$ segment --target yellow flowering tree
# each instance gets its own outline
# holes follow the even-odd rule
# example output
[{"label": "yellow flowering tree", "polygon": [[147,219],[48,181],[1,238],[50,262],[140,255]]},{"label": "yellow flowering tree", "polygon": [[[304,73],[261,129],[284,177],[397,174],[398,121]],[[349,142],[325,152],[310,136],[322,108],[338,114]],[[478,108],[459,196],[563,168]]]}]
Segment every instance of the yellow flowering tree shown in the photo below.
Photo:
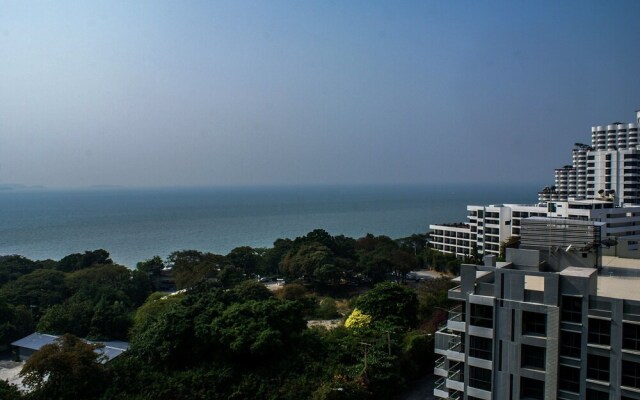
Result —
[{"label": "yellow flowering tree", "polygon": [[345,327],[350,328],[362,328],[370,325],[372,321],[372,317],[362,312],[356,308],[350,315],[345,322]]}]

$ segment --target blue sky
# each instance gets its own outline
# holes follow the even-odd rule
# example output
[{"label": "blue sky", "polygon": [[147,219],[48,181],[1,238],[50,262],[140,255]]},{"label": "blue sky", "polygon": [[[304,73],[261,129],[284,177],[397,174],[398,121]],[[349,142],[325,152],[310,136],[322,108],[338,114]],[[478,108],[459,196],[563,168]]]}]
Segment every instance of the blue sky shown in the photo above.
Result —
[{"label": "blue sky", "polygon": [[615,121],[632,122],[640,105],[639,2],[539,1],[415,1],[190,1],[184,2],[130,1],[0,1],[0,182],[57,187],[101,185],[152,186],[199,185],[420,183],[443,182],[529,182],[552,183],[553,169],[569,163],[572,143],[590,141],[590,127]]}]

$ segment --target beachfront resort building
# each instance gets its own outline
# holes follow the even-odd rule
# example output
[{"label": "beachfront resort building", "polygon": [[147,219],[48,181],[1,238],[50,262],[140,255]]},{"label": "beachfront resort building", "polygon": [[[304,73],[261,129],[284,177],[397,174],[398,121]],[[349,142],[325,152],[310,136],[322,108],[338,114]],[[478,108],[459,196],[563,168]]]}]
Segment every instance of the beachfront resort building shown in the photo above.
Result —
[{"label": "beachfront resort building", "polygon": [[604,200],[571,200],[567,201],[556,201],[531,205],[509,204],[480,206],[472,205],[467,206],[467,222],[454,224],[430,224],[430,246],[437,250],[463,258],[473,255],[499,254],[501,244],[511,237],[519,237],[521,233],[521,226],[523,219],[531,217],[558,217],[576,220],[602,222],[602,234],[604,239],[614,239],[618,246],[611,246],[610,252],[619,252],[627,257],[640,257],[638,246],[640,239],[640,206],[616,207],[613,202]]},{"label": "beachfront resort building", "polygon": [[601,255],[598,241],[603,223],[552,218],[530,218],[523,221],[520,249],[506,249],[506,262],[497,262],[494,255],[484,256],[484,265],[463,264],[459,277],[455,279],[458,285],[449,291],[448,298],[458,304],[450,311],[446,324],[435,334],[435,351],[438,356],[435,367],[436,381],[434,395],[442,399],[476,400],[531,399],[589,400],[640,399],[640,267],[640,262]]},{"label": "beachfront resort building", "polygon": [[527,217],[558,217],[604,223],[602,231],[608,254],[634,258],[640,258],[640,179],[640,110],[637,110],[635,123],[614,123],[609,125],[592,127],[592,145],[576,143],[572,153],[572,164],[555,170],[555,185],[543,189],[538,195],[539,203],[530,205],[514,204],[484,205],[467,205],[467,221],[453,224],[430,224],[430,246],[444,253],[454,254],[460,258],[500,253],[500,244],[512,237],[520,237],[520,222]]},{"label": "beachfront resort building", "polygon": [[565,201],[571,199],[592,199],[611,198],[616,205],[635,204],[640,203],[640,154],[639,145],[640,109],[636,113],[636,121],[632,123],[615,122],[609,125],[597,126],[592,127],[591,138],[591,145],[576,143],[572,151],[572,164],[555,169],[555,184],[544,188],[539,193],[538,198],[540,202],[545,203],[551,201]]}]

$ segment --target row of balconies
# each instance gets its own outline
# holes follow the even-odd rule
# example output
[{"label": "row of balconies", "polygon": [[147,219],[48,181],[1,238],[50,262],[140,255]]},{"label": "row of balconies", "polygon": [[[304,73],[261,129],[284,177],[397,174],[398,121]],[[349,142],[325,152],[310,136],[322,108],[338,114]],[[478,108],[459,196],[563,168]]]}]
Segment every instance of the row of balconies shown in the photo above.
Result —
[{"label": "row of balconies", "polygon": [[[443,355],[436,360],[434,370],[436,377],[434,395],[443,399],[460,399],[464,397],[463,393],[472,391],[481,396],[491,398],[490,381],[479,382],[481,387],[476,387],[477,379],[468,378],[468,388],[465,387],[465,346],[462,332],[465,332],[465,315],[463,311],[463,305],[458,305],[450,310],[446,326],[442,326],[436,333],[435,340],[435,353]],[[449,290],[450,298],[457,298],[455,294],[460,292],[460,286]],[[476,359],[469,357],[470,362]],[[484,366],[490,370],[492,368]]]},{"label": "row of balconies", "polygon": [[469,241],[467,237],[466,239],[447,238],[432,236],[430,240],[431,243],[438,244],[456,245],[467,246],[469,245]]},{"label": "row of balconies", "polygon": [[436,236],[437,237],[459,238],[464,239],[468,239],[469,235],[468,233],[464,232],[449,231],[437,230],[433,230],[431,234],[432,237]]},{"label": "row of balconies", "polygon": [[457,238],[453,237],[439,236],[431,235],[431,239],[429,240],[433,243],[452,244],[461,244],[469,241],[470,237],[469,238],[469,234],[465,234],[465,237],[461,237]]}]

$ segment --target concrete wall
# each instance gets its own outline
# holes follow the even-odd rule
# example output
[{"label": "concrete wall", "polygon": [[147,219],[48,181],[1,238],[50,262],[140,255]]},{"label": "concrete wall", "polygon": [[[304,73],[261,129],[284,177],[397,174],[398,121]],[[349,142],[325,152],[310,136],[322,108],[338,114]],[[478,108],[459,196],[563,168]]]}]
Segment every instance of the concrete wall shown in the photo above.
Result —
[{"label": "concrete wall", "polygon": [[611,256],[615,256],[625,258],[640,259],[640,239],[621,238],[617,238],[618,245],[602,249],[603,255]]}]

